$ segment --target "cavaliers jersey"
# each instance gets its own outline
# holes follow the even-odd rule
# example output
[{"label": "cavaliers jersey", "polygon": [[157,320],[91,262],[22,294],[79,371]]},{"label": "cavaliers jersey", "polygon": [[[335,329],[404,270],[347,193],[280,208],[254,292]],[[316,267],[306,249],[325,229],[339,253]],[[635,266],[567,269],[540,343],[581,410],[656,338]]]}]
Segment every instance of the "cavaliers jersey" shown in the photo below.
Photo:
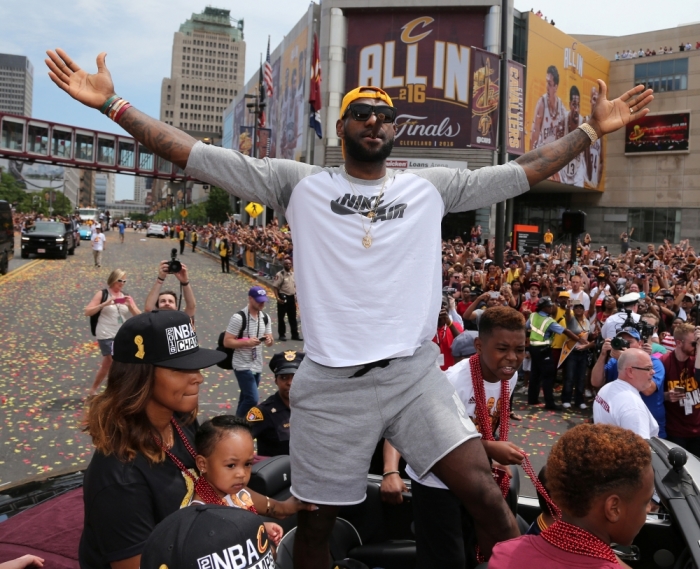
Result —
[{"label": "cavaliers jersey", "polygon": [[[566,184],[582,187],[584,186],[585,172],[585,168],[584,153],[582,152],[577,156],[563,168],[559,171],[560,181]],[[569,133],[569,116],[570,112],[567,112],[564,122],[565,135]],[[582,124],[583,120],[579,114],[578,121],[578,125]]]},{"label": "cavaliers jersey", "polygon": [[601,176],[602,172],[600,160],[601,160],[602,148],[602,140],[599,139],[590,146],[591,160],[591,175],[589,179],[586,174],[586,187],[597,188],[601,181]]},{"label": "cavaliers jersey", "polygon": [[537,141],[536,147],[540,147],[546,144],[554,141],[562,137],[564,133],[565,108],[560,98],[556,97],[555,112],[551,112],[547,103],[547,95],[545,94],[540,99],[544,108],[544,114],[541,127]]}]

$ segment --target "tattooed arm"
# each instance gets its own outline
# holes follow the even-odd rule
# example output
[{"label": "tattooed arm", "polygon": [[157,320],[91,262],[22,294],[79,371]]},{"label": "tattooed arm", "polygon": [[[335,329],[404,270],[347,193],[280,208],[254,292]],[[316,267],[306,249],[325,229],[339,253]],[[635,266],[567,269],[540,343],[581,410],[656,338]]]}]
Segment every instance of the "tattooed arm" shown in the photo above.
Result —
[{"label": "tattooed arm", "polygon": [[[599,138],[621,128],[630,122],[641,118],[649,112],[648,106],[653,99],[652,90],[639,85],[628,91],[618,98],[611,101],[607,100],[607,86],[602,80],[598,80],[600,94],[598,102],[588,123],[593,127]],[[564,137],[531,151],[516,160],[523,168],[531,186],[546,179],[560,170],[576,156],[589,147],[591,143],[589,137],[581,129],[576,129]]]},{"label": "tattooed arm", "polygon": [[[115,93],[111,75],[105,64],[106,53],[100,53],[97,57],[97,73],[92,75],[83,70],[60,48],[53,51],[47,51],[48,57],[45,61],[50,70],[49,75],[53,82],[72,97],[87,106],[98,109]],[[128,133],[154,153],[184,169],[191,150],[197,140],[179,129],[152,118],[132,107],[124,112],[120,118],[119,123]]]}]

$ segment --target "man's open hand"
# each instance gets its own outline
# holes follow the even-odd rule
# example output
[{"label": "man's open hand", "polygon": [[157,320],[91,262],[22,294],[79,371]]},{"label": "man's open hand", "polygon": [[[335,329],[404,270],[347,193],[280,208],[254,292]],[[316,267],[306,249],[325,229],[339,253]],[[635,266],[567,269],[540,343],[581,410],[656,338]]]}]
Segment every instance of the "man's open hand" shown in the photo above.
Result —
[{"label": "man's open hand", "polygon": [[114,95],[114,87],[111,75],[105,64],[106,52],[101,53],[96,57],[98,73],[90,75],[79,67],[68,55],[64,50],[58,48],[54,51],[46,51],[49,58],[44,61],[50,70],[48,75],[54,83],[73,98],[89,107],[100,109],[107,99]]},{"label": "man's open hand", "polygon": [[598,79],[600,94],[589,122],[599,136],[614,132],[631,122],[639,119],[647,115],[649,111],[648,106],[654,98],[652,89],[644,89],[644,85],[638,85],[625,93],[618,98],[611,101],[607,100],[607,86],[604,81]]}]

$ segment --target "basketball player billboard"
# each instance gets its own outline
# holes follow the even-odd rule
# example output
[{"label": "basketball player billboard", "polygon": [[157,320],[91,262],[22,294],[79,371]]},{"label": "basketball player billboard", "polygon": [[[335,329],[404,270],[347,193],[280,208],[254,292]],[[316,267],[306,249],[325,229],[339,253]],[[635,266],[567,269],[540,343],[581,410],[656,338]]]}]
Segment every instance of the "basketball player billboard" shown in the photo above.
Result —
[{"label": "basketball player billboard", "polygon": [[[380,87],[388,92],[398,110],[395,147],[466,148],[472,144],[472,110],[471,105],[472,45],[483,46],[485,11],[465,10],[442,11],[433,9],[385,10],[347,11],[348,22],[345,85],[348,90],[358,85],[370,85]],[[482,99],[486,111],[492,101],[491,88]],[[498,66],[489,62],[493,80],[498,81]],[[492,132],[489,137],[496,143]],[[481,122],[485,126],[488,118]]]},{"label": "basketball player billboard", "polygon": [[625,149],[625,154],[689,152],[690,112],[682,112],[680,113],[669,113],[648,115],[626,126]]},{"label": "basketball player billboard", "polygon": [[[566,135],[588,119],[596,103],[599,95],[596,80],[601,79],[608,83],[610,63],[607,59],[556,28],[542,19],[531,15],[528,19],[527,93],[525,118],[526,130],[526,149],[532,150]],[[551,181],[600,191],[604,191],[604,140],[600,139],[550,178]]]}]

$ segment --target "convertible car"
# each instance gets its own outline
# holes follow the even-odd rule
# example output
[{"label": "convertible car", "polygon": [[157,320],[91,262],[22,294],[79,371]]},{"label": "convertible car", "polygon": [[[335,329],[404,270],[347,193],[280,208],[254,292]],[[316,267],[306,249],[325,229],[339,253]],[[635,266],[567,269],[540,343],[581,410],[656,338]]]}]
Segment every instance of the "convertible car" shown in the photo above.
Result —
[{"label": "convertible car", "polygon": [[[82,472],[76,471],[44,479],[27,481],[12,486],[0,487],[0,563],[27,553],[33,553],[45,558],[45,569],[78,569],[77,552],[82,526]],[[613,546],[620,558],[633,568],[650,568],[688,569],[700,567],[700,460],[667,441],[653,438],[650,442],[659,510],[648,514],[646,522],[631,547]],[[379,491],[381,476],[368,475],[367,499],[362,504],[342,508],[331,539],[331,554],[339,567],[356,568],[408,569],[415,566],[415,543],[412,531],[412,508],[410,491],[400,506],[387,505],[381,501]],[[290,496],[290,468],[288,456],[278,456],[260,462],[254,465],[250,488],[275,498],[284,499]],[[540,512],[537,498],[518,495],[519,477],[514,475],[508,502],[524,532]],[[291,569],[296,520],[294,516],[280,522],[286,532],[278,549],[277,569]]]}]

